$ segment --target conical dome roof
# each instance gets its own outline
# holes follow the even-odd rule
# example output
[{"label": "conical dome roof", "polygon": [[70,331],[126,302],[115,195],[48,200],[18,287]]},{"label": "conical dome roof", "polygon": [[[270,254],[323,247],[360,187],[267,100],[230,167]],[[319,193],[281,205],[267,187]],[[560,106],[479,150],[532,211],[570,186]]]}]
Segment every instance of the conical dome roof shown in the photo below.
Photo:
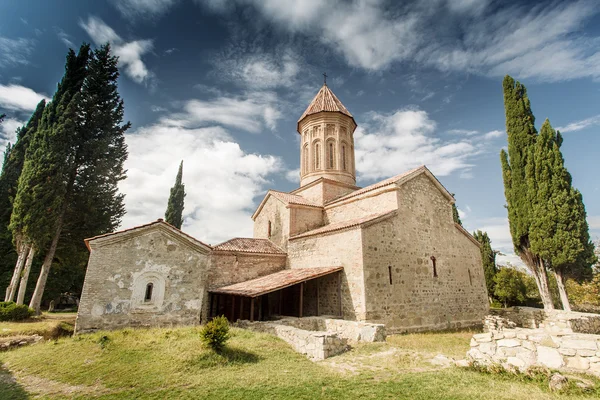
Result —
[{"label": "conical dome roof", "polygon": [[326,84],[324,84],[309,105],[298,121],[298,126],[302,120],[308,116],[314,114],[321,112],[339,112],[353,119],[352,115],[336,96],[329,88]]}]

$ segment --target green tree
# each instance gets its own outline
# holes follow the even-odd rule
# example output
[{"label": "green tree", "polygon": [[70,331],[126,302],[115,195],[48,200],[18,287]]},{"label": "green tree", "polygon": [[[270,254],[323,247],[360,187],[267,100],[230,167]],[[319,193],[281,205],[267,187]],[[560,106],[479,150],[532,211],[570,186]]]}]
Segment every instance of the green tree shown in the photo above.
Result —
[{"label": "green tree", "polygon": [[496,261],[496,253],[491,246],[491,241],[487,233],[479,230],[473,233],[474,238],[480,243],[481,247],[480,249],[481,253],[485,279],[490,302],[492,302],[495,290],[495,283],[494,278],[497,272]]},{"label": "green tree", "polygon": [[554,309],[549,289],[548,278],[544,261],[531,248],[530,234],[533,215],[532,191],[529,190],[528,172],[532,167],[532,149],[535,144],[537,133],[534,125],[535,121],[525,87],[507,75],[503,82],[504,101],[508,139],[508,152],[501,150],[501,161],[507,209],[511,234],[515,251],[523,261],[534,277],[545,309]]},{"label": "green tree", "polygon": [[184,183],[182,183],[183,165],[183,161],[181,161],[174,186],[170,190],[170,194],[167,209],[165,215],[165,221],[179,229],[181,229],[183,221],[183,215],[185,191]]},{"label": "green tree", "polygon": [[55,229],[50,246],[45,258],[30,304],[38,313],[51,266],[55,256],[63,228],[70,239],[81,242],[84,238],[113,230],[119,225],[124,212],[123,195],[118,192],[118,183],[126,177],[123,166],[127,156],[127,150],[124,134],[130,126],[130,122],[124,123],[124,104],[118,92],[118,58],[112,55],[108,44],[95,50],[88,58],[86,73],[80,92],[73,99],[65,113],[65,134],[63,138],[67,148],[66,159],[62,172],[62,188],[59,194],[60,211],[56,218]]},{"label": "green tree", "polygon": [[530,233],[531,249],[545,261],[547,266],[555,273],[556,281],[563,309],[571,310],[565,286],[565,278],[569,276],[582,278],[591,276],[592,271],[591,267],[595,260],[593,245],[589,237],[586,214],[581,195],[571,184],[571,177],[564,165],[564,161],[560,149],[562,138],[559,132],[555,132],[547,119],[541,129],[534,146],[530,149],[532,161],[528,175],[530,195],[533,207],[533,215]]},{"label": "green tree", "polygon": [[527,298],[527,288],[520,272],[513,268],[508,267],[504,267],[499,269],[494,278],[495,285],[494,294],[504,305],[504,307],[522,304]]},{"label": "green tree", "polygon": [[[13,146],[7,146],[0,176],[0,254],[1,258],[0,265],[0,277],[2,286],[7,283],[5,279],[7,273],[14,269],[17,258],[17,253],[13,244],[13,238],[11,230],[8,227],[12,213],[14,197],[17,191],[19,177],[22,171],[26,152],[31,140],[37,129],[43,113],[46,103],[43,99],[37,106],[34,112],[25,126],[21,128],[17,129],[17,140]],[[16,276],[14,276],[10,283],[5,300],[13,300],[8,298],[9,294],[15,283]]]}]

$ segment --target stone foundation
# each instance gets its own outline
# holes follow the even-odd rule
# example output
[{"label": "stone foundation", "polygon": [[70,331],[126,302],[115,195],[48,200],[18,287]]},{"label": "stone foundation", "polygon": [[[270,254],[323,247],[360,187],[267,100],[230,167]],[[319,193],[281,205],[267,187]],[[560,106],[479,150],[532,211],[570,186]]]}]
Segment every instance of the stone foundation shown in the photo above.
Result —
[{"label": "stone foundation", "polygon": [[519,327],[535,329],[540,328],[553,332],[570,332],[579,333],[600,334],[600,314],[575,312],[571,312],[560,310],[546,310],[528,307],[514,307],[505,309],[490,309],[491,314],[507,319],[515,323]]},{"label": "stone foundation", "polygon": [[267,322],[258,321],[254,322],[246,321],[239,321],[235,324],[241,328],[272,334],[287,342],[298,352],[306,355],[312,360],[316,361],[325,359],[344,352],[348,349],[348,342],[366,342],[385,341],[386,336],[384,325],[378,324],[373,324],[323,317],[308,317],[304,318],[288,318]]}]

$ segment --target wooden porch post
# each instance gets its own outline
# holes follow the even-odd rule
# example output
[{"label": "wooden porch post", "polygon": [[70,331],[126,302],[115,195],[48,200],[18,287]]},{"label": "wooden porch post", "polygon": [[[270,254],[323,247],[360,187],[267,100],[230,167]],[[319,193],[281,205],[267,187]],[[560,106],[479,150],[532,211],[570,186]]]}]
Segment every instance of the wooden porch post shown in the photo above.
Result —
[{"label": "wooden porch post", "polygon": [[232,302],[231,309],[231,322],[235,322],[235,296],[232,295],[231,298]]},{"label": "wooden porch post", "polygon": [[316,285],[316,315],[319,316],[319,283],[320,283],[318,279],[316,281],[315,279]]},{"label": "wooden porch post", "polygon": [[341,275],[342,271],[341,271],[339,272],[338,273],[338,293],[339,311],[339,316],[342,317],[343,317],[342,297],[341,290]]},{"label": "wooden porch post", "polygon": [[251,322],[254,321],[254,297],[252,297],[250,301],[250,320]]},{"label": "wooden porch post", "polygon": [[263,300],[262,296],[259,296],[258,299],[258,320],[261,321],[262,321],[263,314],[262,311]]},{"label": "wooden porch post", "polygon": [[304,282],[301,282],[300,285],[299,305],[299,317],[302,318],[303,316],[303,298],[304,286]]},{"label": "wooden porch post", "polygon": [[278,313],[281,317],[282,313],[283,301],[283,289],[282,289],[278,292],[280,293],[279,298],[279,308]]},{"label": "wooden porch post", "polygon": [[215,316],[217,316],[219,315],[220,301],[221,296],[220,294],[216,294],[216,309]]},{"label": "wooden porch post", "polygon": [[243,320],[244,319],[243,316],[244,297],[242,296],[240,296],[240,304],[239,319]]}]

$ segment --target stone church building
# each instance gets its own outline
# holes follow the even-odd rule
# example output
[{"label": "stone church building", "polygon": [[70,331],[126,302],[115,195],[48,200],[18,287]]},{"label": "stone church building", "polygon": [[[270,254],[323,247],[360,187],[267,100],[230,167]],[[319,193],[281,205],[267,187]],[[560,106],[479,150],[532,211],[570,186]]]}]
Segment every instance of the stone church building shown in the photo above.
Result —
[{"label": "stone church building", "polygon": [[452,219],[453,196],[424,165],[363,188],[356,187],[354,143],[353,135],[357,125],[352,115],[325,83],[298,121],[297,130],[301,137],[300,187],[290,192],[269,190],[253,215],[254,238],[235,238],[212,247],[160,220],[138,227],[87,239],[90,256],[76,324],[76,332],[137,326],[161,326],[175,324],[199,324],[216,315],[224,315],[231,319],[264,320],[284,316],[306,316],[329,315],[351,320],[384,323],[389,333],[463,327],[480,323],[488,308],[487,294],[478,242]]}]

